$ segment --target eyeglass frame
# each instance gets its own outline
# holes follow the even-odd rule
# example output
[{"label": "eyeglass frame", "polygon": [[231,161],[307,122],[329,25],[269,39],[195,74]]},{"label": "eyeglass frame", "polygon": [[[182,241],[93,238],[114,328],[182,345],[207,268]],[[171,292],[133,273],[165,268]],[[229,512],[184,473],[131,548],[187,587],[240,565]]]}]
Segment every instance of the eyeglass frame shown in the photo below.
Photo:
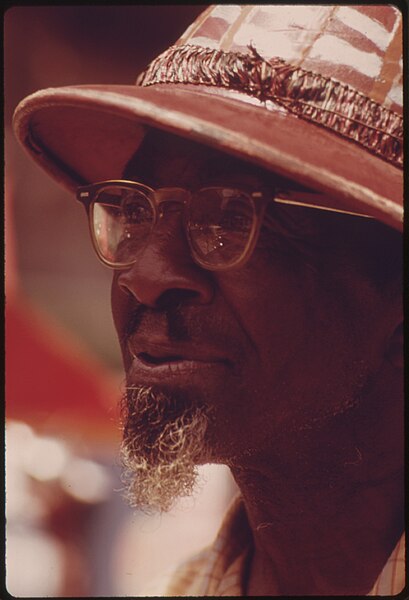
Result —
[{"label": "eyeglass frame", "polygon": [[[136,256],[131,262],[121,264],[109,262],[101,253],[92,222],[91,211],[97,192],[105,187],[116,186],[140,191],[145,195],[153,210],[154,219],[151,228],[151,233],[161,216],[160,206],[168,202],[182,204],[183,224],[185,234],[193,260],[204,269],[212,271],[225,271],[243,266],[249,259],[257,243],[259,232],[261,228],[267,204],[272,201],[277,203],[309,208],[367,218],[373,218],[368,215],[330,207],[329,196],[318,192],[310,192],[275,189],[273,194],[265,189],[250,191],[241,186],[237,188],[232,186],[206,186],[193,191],[184,188],[174,187],[152,188],[144,184],[130,180],[115,179],[98,182],[78,187],[76,191],[76,199],[86,210],[92,243],[98,257],[105,266],[115,270],[124,270],[129,268],[137,262]],[[227,266],[219,265],[210,266],[198,256],[189,234],[188,212],[185,208],[191,201],[194,194],[201,191],[221,188],[230,189],[238,189],[243,192],[251,199],[254,211],[252,227],[245,247],[239,258]],[[167,194],[176,194],[182,195],[183,199],[167,198]],[[324,204],[317,204],[315,198],[319,197]],[[158,194],[165,196],[162,200],[157,201]],[[305,201],[311,199],[311,203]]]}]

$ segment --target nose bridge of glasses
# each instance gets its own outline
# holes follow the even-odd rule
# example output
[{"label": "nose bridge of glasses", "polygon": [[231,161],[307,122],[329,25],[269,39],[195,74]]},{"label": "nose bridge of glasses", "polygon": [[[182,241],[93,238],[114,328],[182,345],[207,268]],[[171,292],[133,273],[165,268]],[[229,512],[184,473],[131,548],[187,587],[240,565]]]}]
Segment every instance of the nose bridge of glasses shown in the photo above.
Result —
[{"label": "nose bridge of glasses", "polygon": [[187,189],[172,187],[156,189],[153,195],[153,200],[156,206],[159,210],[160,215],[162,215],[166,206],[172,212],[183,210],[184,205],[187,203],[190,197],[190,193]]}]

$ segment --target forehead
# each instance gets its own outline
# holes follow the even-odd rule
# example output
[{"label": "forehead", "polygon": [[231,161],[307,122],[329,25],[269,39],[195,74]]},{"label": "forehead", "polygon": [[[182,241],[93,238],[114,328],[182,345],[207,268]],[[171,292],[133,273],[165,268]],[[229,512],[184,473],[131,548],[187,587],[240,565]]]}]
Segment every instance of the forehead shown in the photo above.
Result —
[{"label": "forehead", "polygon": [[195,187],[212,179],[234,178],[250,185],[264,185],[268,181],[284,182],[283,178],[268,172],[257,166],[215,149],[191,140],[186,139],[158,130],[149,130],[138,150],[129,162],[124,172],[124,178],[136,179],[149,185],[156,186],[161,185]]}]

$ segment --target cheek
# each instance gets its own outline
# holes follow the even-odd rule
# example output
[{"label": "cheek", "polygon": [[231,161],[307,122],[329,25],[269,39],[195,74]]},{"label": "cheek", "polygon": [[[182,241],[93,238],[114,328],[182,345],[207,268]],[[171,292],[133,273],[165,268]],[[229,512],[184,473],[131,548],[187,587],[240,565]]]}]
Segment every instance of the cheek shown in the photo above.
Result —
[{"label": "cheek", "polygon": [[288,265],[272,266],[268,269],[252,265],[252,269],[244,269],[235,274],[234,283],[226,278],[220,284],[224,295],[240,321],[254,349],[244,362],[242,387],[223,404],[222,409],[226,408],[226,419],[233,429],[235,421],[242,430],[242,423],[248,424],[242,438],[244,444],[267,436],[284,425],[304,426],[318,418],[336,414],[350,404],[368,371],[368,347],[371,342],[366,334],[368,328],[362,322],[361,305],[358,301],[355,285],[341,279],[325,284],[317,273],[308,269],[290,269]]},{"label": "cheek", "polygon": [[125,295],[119,287],[118,284],[118,274],[114,272],[112,281],[111,286],[111,306],[113,319],[116,330],[119,336],[120,335],[123,324],[124,317],[123,317],[125,305]]},{"label": "cheek", "polygon": [[123,358],[125,368],[127,368],[128,356],[125,346],[124,337],[132,315],[132,305],[133,305],[131,296],[123,291],[118,284],[118,272],[114,272],[111,288],[111,306],[114,325],[116,330]]},{"label": "cheek", "polygon": [[[278,426],[285,417],[294,397],[290,390],[294,390],[304,376],[299,368],[306,362],[307,349],[314,327],[311,315],[314,305],[314,285],[309,275],[305,275],[303,280],[291,270],[277,266],[267,269],[255,264],[248,268],[226,275],[220,283],[222,293],[249,341],[249,349],[243,362],[241,385],[224,398],[219,409],[225,412],[225,420],[229,428],[238,427],[243,433],[241,437],[244,445],[250,445],[252,437],[265,436],[265,430]],[[243,423],[247,424],[244,432]]]},{"label": "cheek", "polygon": [[253,346],[255,351],[254,356],[260,369],[264,369],[268,372],[275,368],[280,368],[297,349],[300,344],[305,341],[312,326],[312,313],[315,305],[316,286],[312,275],[306,272],[301,275],[284,263],[266,266],[253,260],[249,267],[236,272],[233,280],[225,279],[220,285],[223,294],[232,309]]}]

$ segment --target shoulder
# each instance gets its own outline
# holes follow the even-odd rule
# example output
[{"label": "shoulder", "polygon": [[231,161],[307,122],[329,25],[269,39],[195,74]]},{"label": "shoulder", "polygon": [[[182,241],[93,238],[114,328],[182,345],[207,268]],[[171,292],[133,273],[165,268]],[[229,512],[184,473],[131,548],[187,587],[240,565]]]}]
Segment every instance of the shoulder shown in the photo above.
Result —
[{"label": "shoulder", "polygon": [[149,585],[143,592],[142,596],[193,596],[202,595],[201,590],[209,572],[209,563],[211,559],[212,552],[210,547],[203,550],[178,566],[177,568],[163,574]]}]

